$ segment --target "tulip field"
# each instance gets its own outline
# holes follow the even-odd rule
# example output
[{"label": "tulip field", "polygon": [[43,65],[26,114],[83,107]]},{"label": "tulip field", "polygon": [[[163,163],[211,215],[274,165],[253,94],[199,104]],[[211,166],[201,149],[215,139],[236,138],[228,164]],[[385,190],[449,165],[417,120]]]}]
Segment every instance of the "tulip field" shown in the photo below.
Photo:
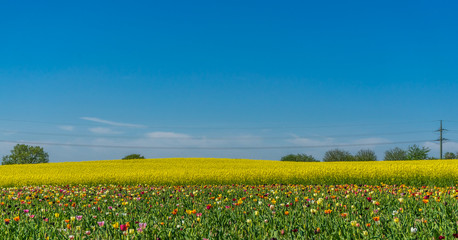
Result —
[{"label": "tulip field", "polygon": [[234,159],[149,159],[145,160],[121,160],[0,166],[0,239],[453,239],[458,237],[458,160],[442,160],[374,162],[303,163]]}]

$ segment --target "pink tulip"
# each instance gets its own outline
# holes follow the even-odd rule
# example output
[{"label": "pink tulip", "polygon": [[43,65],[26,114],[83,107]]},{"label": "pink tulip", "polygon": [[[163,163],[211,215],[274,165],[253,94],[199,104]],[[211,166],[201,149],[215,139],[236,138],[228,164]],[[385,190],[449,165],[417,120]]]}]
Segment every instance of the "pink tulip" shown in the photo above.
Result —
[{"label": "pink tulip", "polygon": [[127,230],[127,226],[125,224],[121,224],[123,225],[120,225],[120,230],[122,231],[126,231]]},{"label": "pink tulip", "polygon": [[148,223],[139,223],[139,226],[142,230],[146,228],[147,224]]}]

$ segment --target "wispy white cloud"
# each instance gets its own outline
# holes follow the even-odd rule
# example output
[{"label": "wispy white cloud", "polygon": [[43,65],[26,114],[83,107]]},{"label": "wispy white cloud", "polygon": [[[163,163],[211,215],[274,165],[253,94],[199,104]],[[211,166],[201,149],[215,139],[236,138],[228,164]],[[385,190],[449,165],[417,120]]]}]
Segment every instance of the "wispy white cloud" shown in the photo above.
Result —
[{"label": "wispy white cloud", "polygon": [[335,144],[333,138],[326,138],[322,140],[313,139],[309,138],[299,137],[295,135],[293,135],[293,138],[286,141],[295,145],[310,146],[318,146]]},{"label": "wispy white cloud", "polygon": [[197,147],[195,148],[204,147],[226,147],[249,146],[258,146],[264,141],[260,137],[253,135],[242,135],[230,137],[231,136],[226,137],[214,138],[203,136],[198,137],[186,134],[174,132],[164,132],[158,131],[156,132],[150,132],[145,134],[146,138],[142,139],[138,139],[138,143],[153,145],[164,146],[176,146]]},{"label": "wispy white cloud", "polygon": [[0,156],[2,156],[10,154],[10,152],[14,147],[15,143],[7,143],[1,142],[0,145]]},{"label": "wispy white cloud", "polygon": [[15,131],[5,131],[1,133],[3,134],[1,135],[7,136],[14,135],[18,133]]},{"label": "wispy white cloud", "polygon": [[[339,145],[360,144],[370,144],[362,146],[340,146],[336,148],[350,151],[353,155],[361,149],[374,149],[381,160],[385,150],[395,146],[391,145],[376,145],[374,144],[390,142],[390,139],[378,138],[358,138],[349,140],[336,138],[312,137],[307,138],[293,135],[288,139],[280,140],[273,140],[262,136],[246,134],[233,134],[215,137],[196,135],[186,132],[161,131],[143,132],[143,135],[137,137],[115,138],[107,136],[113,134],[127,133],[126,131],[118,132],[118,128],[107,126],[90,128],[89,131],[100,135],[93,139],[77,138],[69,139],[66,143],[70,144],[116,146],[121,146],[117,148],[93,147],[63,146],[45,146],[45,150],[49,152],[52,161],[70,161],[112,159],[119,159],[128,154],[138,153],[150,158],[173,157],[219,157],[265,159],[278,159],[282,156],[292,153],[303,153],[312,155],[318,159],[322,159],[323,153]],[[239,149],[235,150],[218,148],[270,146],[321,146],[302,148],[261,150],[253,149]],[[5,146],[0,145],[0,153],[7,154],[13,145]],[[452,143],[448,143],[451,151],[452,151]]]},{"label": "wispy white cloud", "polygon": [[[296,145],[313,146],[321,146],[332,145],[330,146],[339,145],[352,145],[363,145],[360,147],[364,147],[367,146],[369,147],[374,146],[381,143],[390,143],[391,141],[387,139],[383,138],[368,138],[356,139],[350,142],[348,141],[337,141],[333,138],[326,138],[321,140],[306,138],[299,137],[295,137],[287,141]],[[349,147],[359,147],[361,146],[346,146]]]},{"label": "wispy white cloud", "polygon": [[82,117],[79,119],[81,119],[94,122],[101,123],[113,126],[127,127],[138,128],[145,128],[146,126],[138,124],[124,123],[117,122],[105,120],[103,119],[92,117]]},{"label": "wispy white cloud", "polygon": [[119,134],[123,132],[121,132],[113,131],[113,130],[109,128],[100,127],[96,127],[94,128],[90,128],[89,131],[93,132],[91,133],[102,134]]},{"label": "wispy white cloud", "polygon": [[456,142],[445,142],[443,145],[445,151],[454,152],[458,152],[458,143]]},{"label": "wispy white cloud", "polygon": [[[353,144],[361,144],[370,146],[374,146],[378,144],[384,143],[388,143],[393,142],[389,140],[384,138],[361,138],[363,139],[358,139],[354,141],[353,140]],[[370,145],[373,144],[375,145]]]},{"label": "wispy white cloud", "polygon": [[76,128],[74,126],[64,125],[60,126],[57,127],[59,128],[66,131],[72,131]]},{"label": "wispy white cloud", "polygon": [[138,145],[155,146],[165,146],[169,147],[172,146],[181,147],[179,146],[188,147],[203,147],[208,146],[209,142],[212,146],[213,145],[218,143],[213,141],[209,141],[204,138],[197,138],[187,134],[174,132],[165,132],[157,131],[155,132],[150,132],[145,134],[145,138],[134,140],[134,144]]},{"label": "wispy white cloud", "polygon": [[150,138],[185,138],[191,138],[191,136],[186,134],[177,133],[171,132],[151,132],[146,134],[146,136]]},{"label": "wispy white cloud", "polygon": [[[443,153],[448,152],[454,152],[452,153],[458,152],[458,142],[444,142],[443,145]],[[432,151],[439,152],[437,151],[439,148],[439,143],[437,142],[426,142],[422,144],[422,146],[430,148]]]}]

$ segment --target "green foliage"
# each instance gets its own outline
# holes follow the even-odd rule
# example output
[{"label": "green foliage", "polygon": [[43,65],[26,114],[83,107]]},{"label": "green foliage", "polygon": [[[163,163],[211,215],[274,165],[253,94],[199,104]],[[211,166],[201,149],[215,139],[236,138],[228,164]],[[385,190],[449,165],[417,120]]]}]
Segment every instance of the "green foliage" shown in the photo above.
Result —
[{"label": "green foliage", "polygon": [[49,157],[48,153],[44,152],[43,148],[42,148],[38,146],[32,146],[21,144],[17,144],[11,151],[11,155],[9,155],[3,156],[2,161],[2,165],[21,164],[49,163]]},{"label": "green foliage", "polygon": [[354,157],[356,161],[376,161],[377,159],[376,155],[374,151],[369,149],[365,149],[367,150],[360,150]]},{"label": "green foliage", "polygon": [[394,149],[388,150],[385,153],[384,161],[395,161],[404,160],[408,160],[407,156],[407,152],[405,150],[398,148],[400,147],[395,147]]},{"label": "green foliage", "polygon": [[287,161],[304,162],[318,162],[318,160],[313,157],[313,156],[305,154],[288,154],[290,155],[283,156],[281,159],[281,161]]},{"label": "green foliage", "polygon": [[420,148],[420,147],[415,144],[410,146],[409,147],[407,151],[407,159],[410,160],[421,160],[428,159],[428,153],[430,150],[429,148],[425,147]]},{"label": "green foliage", "polygon": [[348,151],[338,149],[334,149],[326,152],[323,159],[324,162],[328,162],[345,161],[355,161],[355,157],[351,155]]},{"label": "green foliage", "polygon": [[455,154],[451,152],[446,152],[444,156],[444,159],[457,159],[458,157],[458,152]]},{"label": "green foliage", "polygon": [[139,159],[145,159],[145,157],[139,154],[132,154],[128,155],[121,159],[124,160]]}]

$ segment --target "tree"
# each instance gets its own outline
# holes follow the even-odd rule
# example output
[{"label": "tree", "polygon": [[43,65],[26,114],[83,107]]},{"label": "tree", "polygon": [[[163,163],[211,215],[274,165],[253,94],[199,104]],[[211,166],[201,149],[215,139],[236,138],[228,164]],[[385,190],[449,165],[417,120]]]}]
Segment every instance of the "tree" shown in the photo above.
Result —
[{"label": "tree", "polygon": [[455,154],[451,152],[446,152],[444,156],[444,159],[457,159],[458,157],[458,151],[457,154]]},{"label": "tree", "polygon": [[11,155],[3,156],[2,161],[2,165],[19,164],[28,164],[45,163],[49,163],[49,154],[44,151],[42,147],[36,146],[31,146],[23,144],[17,144],[11,151]]},{"label": "tree", "polygon": [[394,149],[388,150],[385,153],[384,161],[392,161],[405,160],[409,159],[407,157],[407,153],[405,150],[398,148],[400,147],[395,147]]},{"label": "tree", "polygon": [[287,155],[282,157],[281,160],[282,161],[287,161],[304,162],[319,162],[313,156],[305,154],[289,154]]},{"label": "tree", "polygon": [[145,157],[139,154],[132,154],[128,155],[121,159],[123,160],[138,159],[145,159]]},{"label": "tree", "polygon": [[420,148],[420,147],[415,144],[410,146],[409,147],[407,151],[407,159],[410,160],[423,160],[428,158],[428,153],[430,150],[429,148],[425,147]]},{"label": "tree", "polygon": [[323,159],[324,162],[346,161],[353,161],[356,159],[347,151],[346,151],[338,149],[334,149],[326,152]]},{"label": "tree", "polygon": [[372,150],[368,149],[366,150],[360,150],[355,156],[355,160],[358,161],[376,161],[377,159],[375,152]]}]

